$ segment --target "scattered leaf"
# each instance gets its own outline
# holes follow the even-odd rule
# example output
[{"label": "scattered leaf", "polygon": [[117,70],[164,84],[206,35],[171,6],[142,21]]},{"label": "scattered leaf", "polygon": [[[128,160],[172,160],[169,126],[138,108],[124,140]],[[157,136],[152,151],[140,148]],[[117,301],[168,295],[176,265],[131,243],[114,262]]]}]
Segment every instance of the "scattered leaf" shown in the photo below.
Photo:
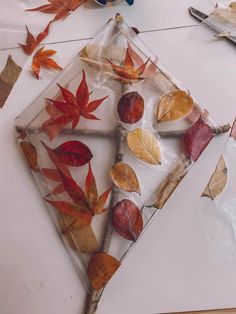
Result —
[{"label": "scattered leaf", "polygon": [[92,256],[89,261],[87,271],[90,282],[93,289],[97,290],[97,291],[103,288],[111,278],[116,271],[119,267],[121,263],[112,256],[108,254],[104,253],[99,253],[92,255]]},{"label": "scattered leaf", "polygon": [[185,91],[181,90],[177,90],[169,93],[163,96],[160,100],[158,107],[156,119],[157,119],[157,122],[167,121],[171,121],[179,119],[184,117],[190,113],[192,111],[193,107],[193,100]]},{"label": "scattered leaf", "polygon": [[42,47],[37,51],[33,57],[32,62],[31,68],[33,73],[38,80],[39,78],[39,74],[41,67],[48,68],[46,69],[62,70],[62,67],[61,67],[51,58],[50,57],[57,53],[55,50],[44,50],[45,47]]},{"label": "scattered leaf", "polygon": [[210,126],[205,123],[201,117],[187,130],[187,131],[184,135],[183,142],[184,140],[184,148],[187,155],[189,157],[194,161],[196,161],[207,145],[211,140],[214,137],[213,132],[210,127]]},{"label": "scattered leaf", "polygon": [[213,200],[222,192],[226,184],[227,180],[227,168],[223,157],[222,155],[215,170],[205,190],[202,195],[210,198]]},{"label": "scattered leaf", "polygon": [[135,192],[140,193],[140,188],[139,184],[138,179],[134,170],[127,164],[123,162],[119,162],[114,165],[113,166],[110,172],[110,175],[114,184],[119,188],[125,191],[130,192]]},{"label": "scattered leaf", "polygon": [[93,156],[89,148],[85,144],[80,141],[74,140],[70,141],[65,142],[57,147],[54,151],[54,152],[57,156],[61,162],[69,166],[72,166],[77,167],[82,166],[86,164],[90,161]]},{"label": "scattered leaf", "polygon": [[124,238],[131,241],[136,241],[138,237],[142,231],[143,227],[143,221],[141,213],[138,207],[131,200],[125,199],[115,204],[117,205],[113,208],[112,215],[112,224],[117,233]]},{"label": "scattered leaf", "polygon": [[142,118],[144,111],[144,101],[142,97],[140,96],[138,92],[130,92],[125,94],[119,99],[118,106],[117,108],[119,117],[122,122],[132,124],[137,122]]},{"label": "scattered leaf", "polygon": [[15,63],[11,56],[12,55],[9,55],[4,69],[0,74],[0,107],[1,109],[4,105],[10,93],[20,74],[22,70],[22,68]]},{"label": "scattered leaf", "polygon": [[150,164],[156,165],[161,163],[161,152],[157,141],[155,137],[150,131],[144,130],[140,128],[138,128],[128,133],[127,138],[127,143],[130,150],[136,157]]},{"label": "scattered leaf", "polygon": [[38,159],[38,157],[36,149],[30,142],[23,141],[25,142],[21,142],[20,145],[25,157],[27,160],[31,169],[34,171],[37,171],[38,165],[37,157]]}]

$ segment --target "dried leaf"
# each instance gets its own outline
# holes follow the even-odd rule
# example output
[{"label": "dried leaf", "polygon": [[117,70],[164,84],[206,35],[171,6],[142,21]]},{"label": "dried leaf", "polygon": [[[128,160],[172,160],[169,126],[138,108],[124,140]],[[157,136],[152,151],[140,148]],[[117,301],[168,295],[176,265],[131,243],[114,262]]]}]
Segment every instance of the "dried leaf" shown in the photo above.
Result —
[{"label": "dried leaf", "polygon": [[205,190],[202,195],[210,198],[213,200],[222,192],[226,184],[227,180],[227,168],[223,157],[222,155],[215,170]]},{"label": "dried leaf", "polygon": [[20,74],[22,70],[22,68],[15,63],[11,56],[12,55],[9,55],[4,69],[0,74],[0,107],[1,109],[4,105],[10,93]]},{"label": "dried leaf", "polygon": [[140,193],[140,188],[139,184],[138,179],[134,170],[127,164],[123,162],[119,162],[114,165],[113,166],[110,172],[110,175],[114,184],[119,188],[125,191],[130,192],[135,192]]},{"label": "dried leaf", "polygon": [[42,174],[46,177],[54,181],[61,181],[61,177],[59,171],[56,169],[42,168],[44,169],[41,169]]},{"label": "dried leaf", "polygon": [[144,101],[142,97],[140,96],[138,92],[130,92],[125,94],[119,99],[118,106],[117,108],[119,117],[122,122],[132,124],[137,122],[142,118],[144,111]]},{"label": "dried leaf", "polygon": [[87,271],[90,282],[93,289],[98,290],[102,289],[107,283],[119,267],[121,263],[112,256],[108,254],[104,253],[99,253],[92,255],[92,256],[89,261]]},{"label": "dried leaf", "polygon": [[65,142],[59,146],[55,149],[54,150],[55,153],[61,162],[67,165],[77,167],[82,166],[86,164],[90,161],[93,156],[89,148],[85,144],[80,141],[72,140],[73,141],[69,141]]},{"label": "dried leaf", "polygon": [[39,79],[39,75],[41,67],[48,68],[46,69],[62,70],[62,66],[61,68],[52,58],[49,57],[57,53],[55,50],[44,50],[45,47],[42,47],[37,51],[33,57],[31,66],[32,72],[37,79]]},{"label": "dried leaf", "polygon": [[190,113],[192,111],[193,107],[193,100],[186,92],[181,90],[177,90],[169,93],[163,96],[160,100],[158,107],[156,119],[157,119],[157,122],[167,121],[171,121],[179,119],[184,117]]},{"label": "dried leaf", "polygon": [[188,157],[189,157],[193,160],[196,161],[201,154],[202,152],[213,137],[213,132],[210,127],[210,126],[205,123],[202,119],[201,116],[187,131],[184,135],[184,139],[183,137],[185,151]]},{"label": "dried leaf", "polygon": [[92,208],[93,208],[97,201],[98,197],[97,187],[96,183],[92,170],[90,162],[89,163],[89,168],[88,173],[86,177],[85,186],[85,191],[88,203],[91,209]]},{"label": "dried leaf", "polygon": [[236,1],[234,1],[230,3],[229,7],[236,10]]},{"label": "dried leaf", "polygon": [[25,142],[21,142],[20,145],[25,157],[27,160],[31,169],[34,171],[37,171],[38,165],[37,157],[38,159],[38,157],[36,149],[30,142],[23,141]]},{"label": "dried leaf", "polygon": [[236,138],[236,119],[235,119],[231,128],[230,136],[234,138],[235,140]]},{"label": "dried leaf", "polygon": [[136,157],[150,164],[156,165],[161,163],[161,152],[157,141],[155,137],[150,131],[144,130],[140,128],[138,128],[128,133],[127,138],[127,143],[130,150]]},{"label": "dried leaf", "polygon": [[135,241],[136,241],[138,237],[142,231],[143,227],[143,221],[141,213],[138,207],[131,200],[125,199],[115,204],[117,205],[113,208],[112,215],[112,224],[117,233],[124,238],[128,240]]},{"label": "dried leaf", "polygon": [[62,184],[60,184],[54,188],[51,193],[54,195],[57,195],[62,193],[65,192],[64,185]]},{"label": "dried leaf", "polygon": [[107,201],[112,189],[111,188],[109,189],[99,196],[95,205],[93,209],[92,210],[93,214],[100,214],[107,210],[108,209],[104,207]]}]

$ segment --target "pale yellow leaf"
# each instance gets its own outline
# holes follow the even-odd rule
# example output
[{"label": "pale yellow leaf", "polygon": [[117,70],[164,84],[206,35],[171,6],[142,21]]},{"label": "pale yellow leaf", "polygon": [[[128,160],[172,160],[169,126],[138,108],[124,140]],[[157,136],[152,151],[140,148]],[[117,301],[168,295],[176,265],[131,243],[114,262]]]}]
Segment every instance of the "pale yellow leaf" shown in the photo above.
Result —
[{"label": "pale yellow leaf", "polygon": [[136,129],[128,133],[127,138],[127,143],[130,150],[137,158],[146,162],[150,164],[156,165],[161,163],[161,153],[156,137],[149,131],[139,128]]},{"label": "pale yellow leaf", "polygon": [[229,6],[231,7],[229,8],[236,9],[236,1],[232,1],[234,2],[231,2]]}]

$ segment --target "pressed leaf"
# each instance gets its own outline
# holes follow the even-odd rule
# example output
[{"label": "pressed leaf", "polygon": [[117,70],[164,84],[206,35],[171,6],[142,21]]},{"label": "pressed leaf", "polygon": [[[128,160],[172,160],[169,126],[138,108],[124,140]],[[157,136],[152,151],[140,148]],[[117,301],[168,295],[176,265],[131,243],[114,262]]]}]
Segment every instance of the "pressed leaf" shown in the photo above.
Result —
[{"label": "pressed leaf", "polygon": [[37,159],[38,157],[36,149],[30,142],[28,142],[25,141],[20,143],[21,148],[29,164],[31,169],[35,171],[37,171],[38,163]]},{"label": "pressed leaf", "polygon": [[117,205],[113,208],[112,215],[112,224],[117,233],[127,240],[136,241],[138,237],[142,231],[143,227],[143,221],[141,213],[138,207],[131,200],[125,199],[115,204]]},{"label": "pressed leaf", "polygon": [[163,96],[160,100],[158,107],[156,119],[157,119],[157,122],[167,121],[171,121],[179,119],[184,117],[190,113],[192,111],[193,107],[193,100],[185,91],[179,90],[178,91],[174,91],[167,94]]},{"label": "pressed leaf", "polygon": [[234,138],[235,140],[236,138],[236,119],[235,119],[231,129],[230,136]]},{"label": "pressed leaf", "polygon": [[229,7],[236,10],[236,1],[234,1],[230,3]]},{"label": "pressed leaf", "polygon": [[77,167],[82,166],[86,164],[90,161],[93,156],[89,148],[85,144],[80,141],[72,140],[73,141],[69,141],[65,142],[59,146],[55,149],[54,150],[55,153],[62,163],[66,164],[67,165]]},{"label": "pressed leaf", "polygon": [[150,131],[144,130],[140,128],[138,128],[128,133],[127,138],[127,143],[130,150],[136,157],[150,164],[156,165],[161,163],[161,152],[157,141],[155,137]]},{"label": "pressed leaf", "polygon": [[92,256],[89,261],[87,271],[90,282],[93,289],[98,290],[102,289],[107,283],[119,267],[121,263],[111,255],[104,253],[98,253],[93,255]]},{"label": "pressed leaf", "polygon": [[57,169],[44,168],[42,169],[41,170],[42,174],[46,177],[54,181],[61,181],[61,177],[60,174]]},{"label": "pressed leaf", "polygon": [[202,152],[213,137],[213,132],[210,127],[210,126],[205,123],[201,117],[187,130],[187,131],[184,135],[184,139],[183,137],[185,151],[188,157],[189,157],[193,160],[196,161]]},{"label": "pressed leaf", "polygon": [[97,187],[96,183],[92,170],[90,162],[89,163],[89,168],[88,173],[86,177],[85,186],[85,191],[87,200],[90,207],[91,208],[93,208],[97,201],[98,197]]},{"label": "pressed leaf", "polygon": [[100,214],[107,210],[108,209],[104,207],[107,201],[112,189],[111,188],[109,189],[99,196],[95,205],[92,210],[93,214]]},{"label": "pressed leaf", "polygon": [[127,164],[123,162],[119,162],[114,165],[113,166],[110,172],[110,175],[114,184],[121,189],[128,192],[135,192],[140,193],[140,188],[139,184],[138,179],[134,170]]},{"label": "pressed leaf", "polygon": [[119,100],[117,108],[119,117],[122,122],[132,124],[137,122],[142,118],[144,111],[144,101],[142,97],[140,96],[138,92],[131,92],[124,94]]},{"label": "pressed leaf", "polygon": [[62,193],[65,192],[64,185],[62,184],[60,184],[54,188],[51,193],[54,195],[57,195]]},{"label": "pressed leaf", "polygon": [[15,63],[11,56],[12,55],[9,55],[5,67],[1,73],[0,74],[0,107],[1,109],[4,105],[10,93],[20,74],[22,70],[22,68]]},{"label": "pressed leaf", "polygon": [[210,198],[213,200],[222,192],[226,184],[227,180],[227,168],[223,156],[221,156],[221,157],[215,171],[212,176],[205,190],[202,195]]}]

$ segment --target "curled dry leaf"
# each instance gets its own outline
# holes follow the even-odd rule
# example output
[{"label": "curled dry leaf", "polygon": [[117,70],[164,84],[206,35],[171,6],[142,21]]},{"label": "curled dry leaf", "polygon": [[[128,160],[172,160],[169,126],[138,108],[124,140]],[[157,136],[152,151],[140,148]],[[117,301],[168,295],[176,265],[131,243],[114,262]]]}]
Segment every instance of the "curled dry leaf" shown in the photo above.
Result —
[{"label": "curled dry leaf", "polygon": [[132,124],[137,122],[142,118],[144,111],[144,101],[141,95],[137,92],[131,92],[124,94],[120,99],[118,103],[117,109],[119,117],[122,122]]},{"label": "curled dry leaf", "polygon": [[103,288],[111,278],[116,271],[119,267],[121,263],[111,255],[104,253],[99,253],[92,255],[92,256],[89,261],[87,271],[88,276],[92,287],[97,291]]},{"label": "curled dry leaf", "polygon": [[202,195],[210,198],[213,200],[222,192],[226,184],[227,180],[227,169],[225,161],[222,155],[215,170],[205,190]]},{"label": "curled dry leaf", "polygon": [[131,200],[125,199],[115,204],[117,205],[113,208],[112,215],[112,224],[117,233],[124,238],[131,241],[136,241],[138,237],[142,231],[143,227],[143,221],[141,213],[139,208]]},{"label": "curled dry leaf", "polygon": [[157,140],[153,134],[149,131],[141,129],[142,128],[138,128],[128,133],[127,138],[127,143],[130,150],[135,156],[141,160],[150,164],[156,165],[161,163],[161,153]]},{"label": "curled dry leaf", "polygon": [[29,142],[24,141],[20,143],[21,148],[24,154],[24,155],[28,162],[30,167],[33,171],[37,171],[38,165],[37,157],[38,159],[36,148]]},{"label": "curled dry leaf", "polygon": [[187,131],[184,135],[183,142],[184,140],[184,148],[187,155],[189,157],[194,161],[196,161],[212,138],[214,137],[213,131],[211,130],[210,126],[205,123],[201,117],[187,130]]},{"label": "curled dry leaf", "polygon": [[163,96],[160,100],[158,107],[157,114],[156,118],[157,122],[168,121],[173,121],[184,117],[190,113],[192,111],[193,107],[193,100],[185,91],[181,90],[177,90],[169,93]]},{"label": "curled dry leaf", "polygon": [[134,170],[127,164],[123,162],[117,162],[119,163],[114,164],[110,172],[110,175],[113,182],[117,187],[125,191],[130,192],[135,192],[140,193],[140,188],[138,179]]}]

